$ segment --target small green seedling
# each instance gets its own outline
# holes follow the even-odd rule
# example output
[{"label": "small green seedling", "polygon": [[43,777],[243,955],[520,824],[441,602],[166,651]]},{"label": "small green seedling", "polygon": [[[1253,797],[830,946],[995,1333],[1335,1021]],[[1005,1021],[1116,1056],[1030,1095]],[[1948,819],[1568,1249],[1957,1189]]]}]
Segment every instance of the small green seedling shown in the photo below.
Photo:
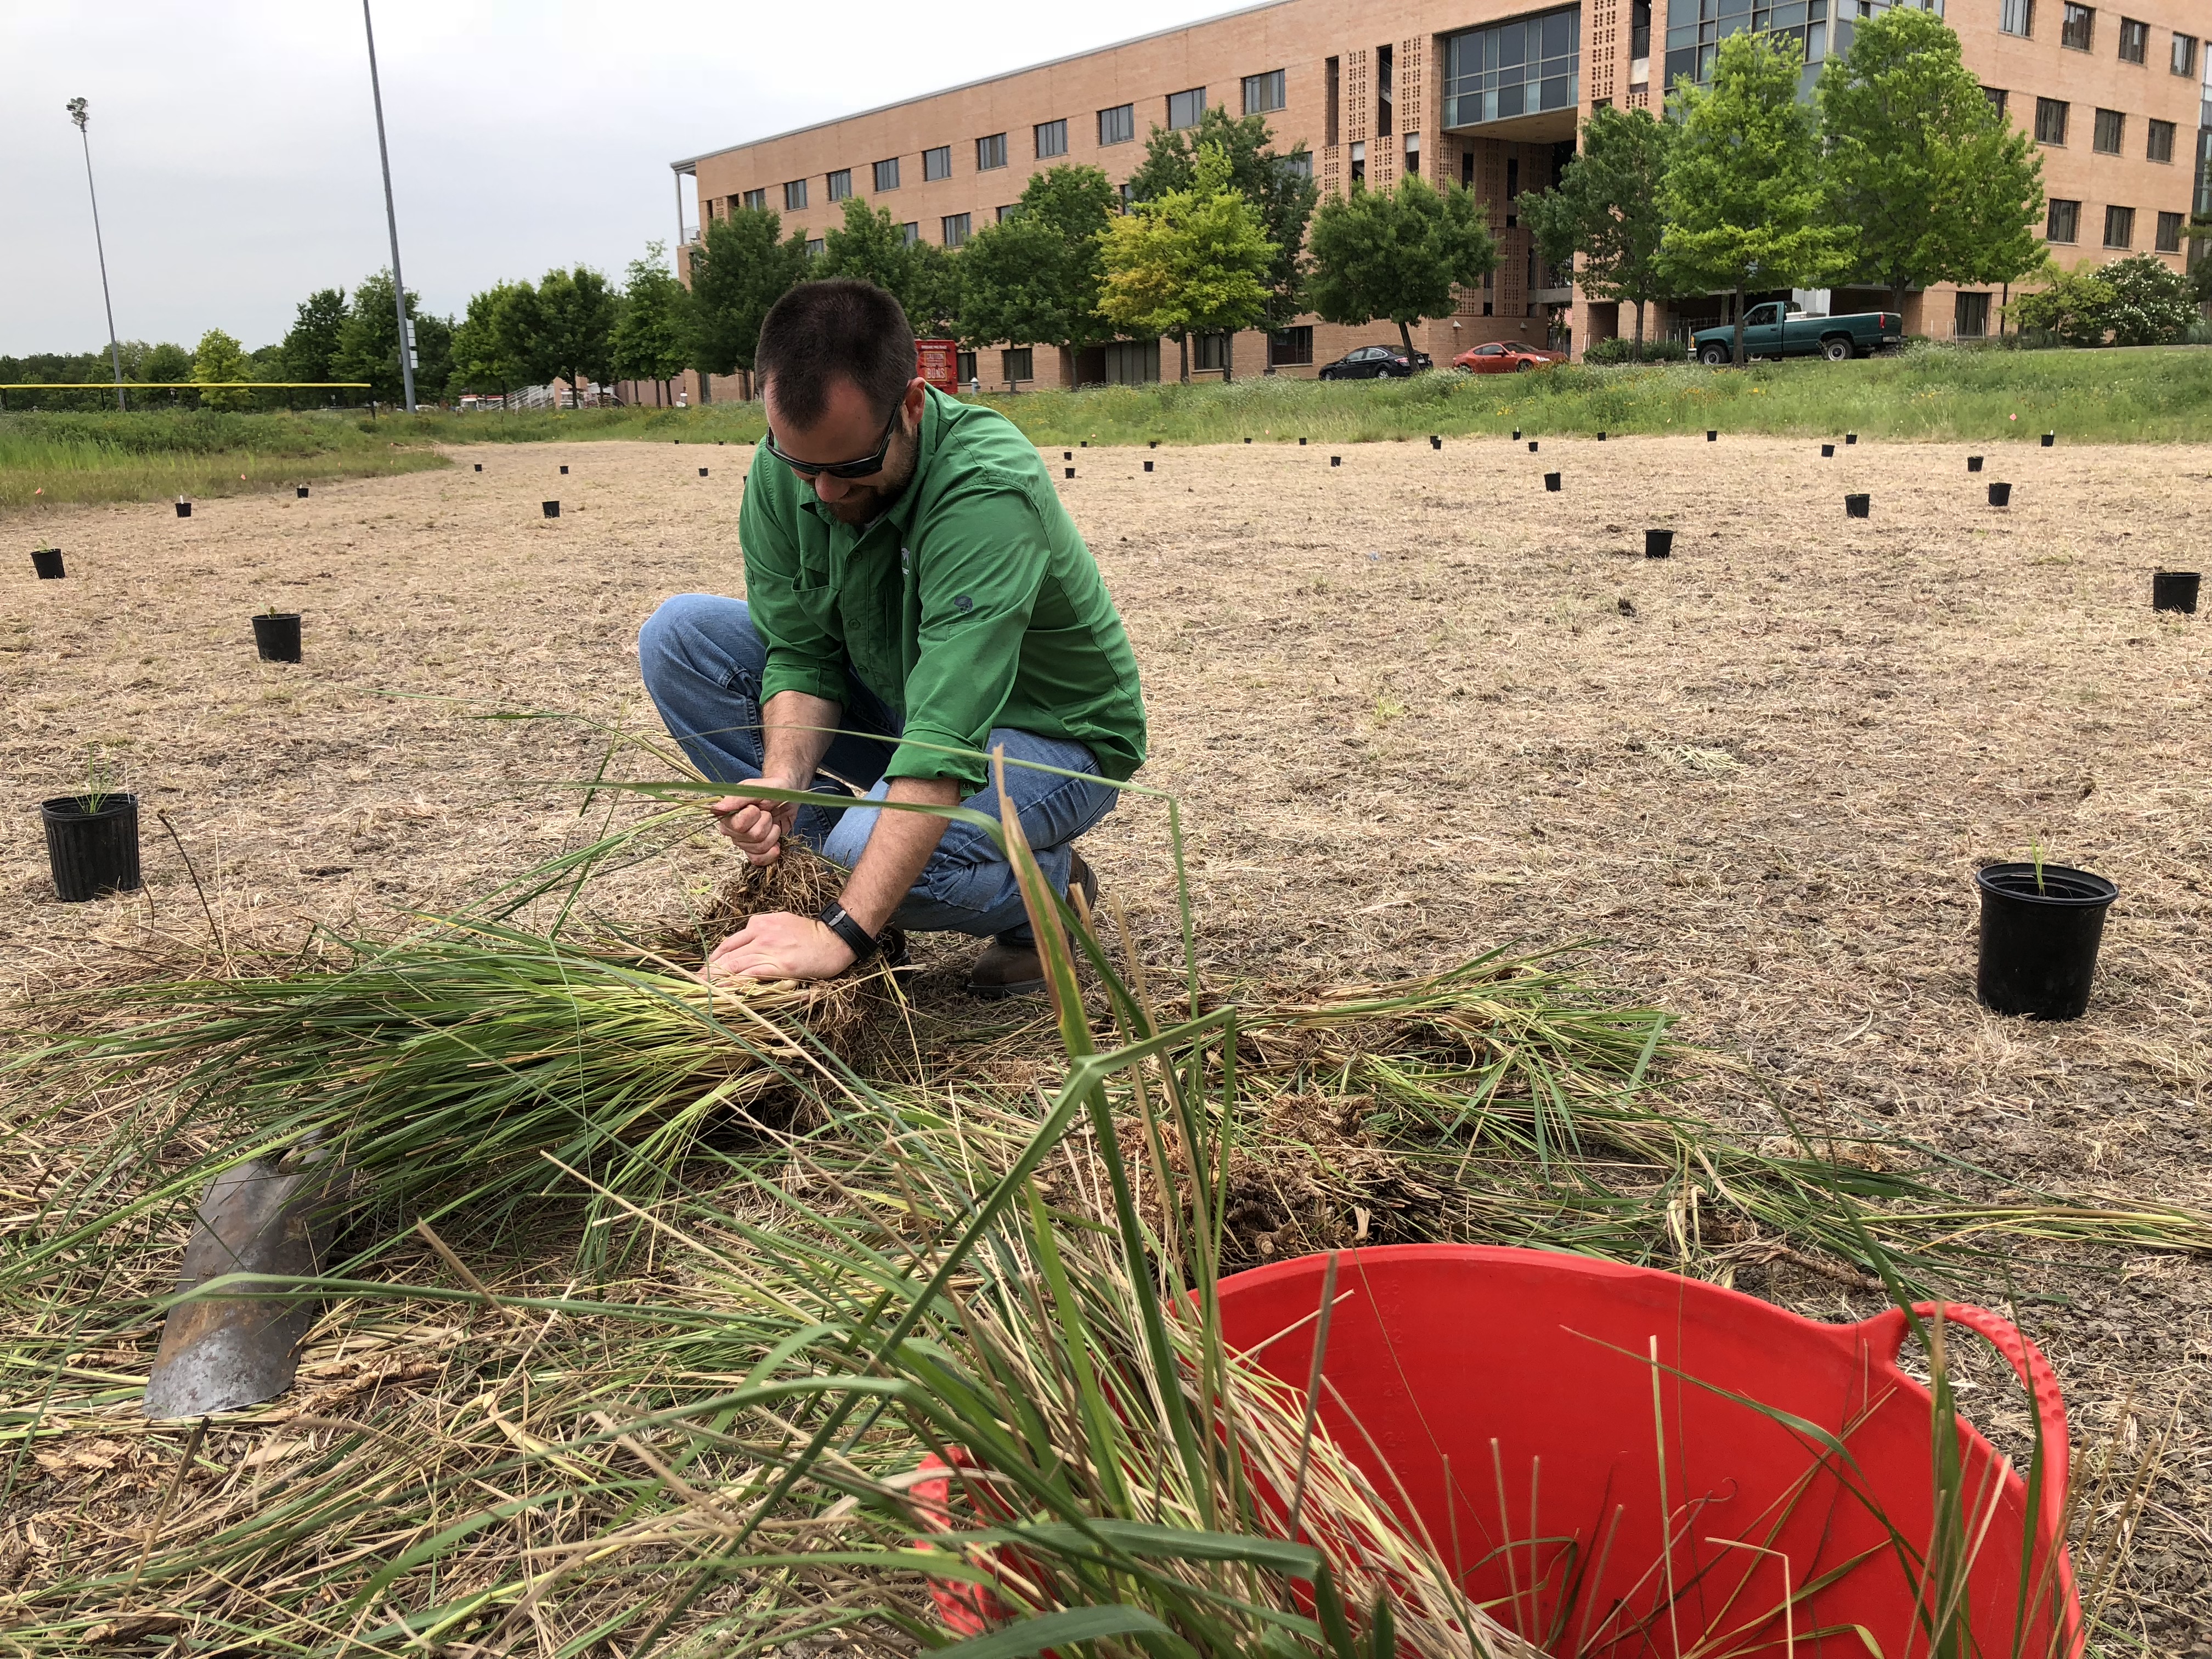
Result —
[{"label": "small green seedling", "polygon": [[88,750],[86,775],[86,785],[82,799],[85,812],[97,815],[111,796],[119,792],[121,767],[104,753],[101,745],[94,743]]}]

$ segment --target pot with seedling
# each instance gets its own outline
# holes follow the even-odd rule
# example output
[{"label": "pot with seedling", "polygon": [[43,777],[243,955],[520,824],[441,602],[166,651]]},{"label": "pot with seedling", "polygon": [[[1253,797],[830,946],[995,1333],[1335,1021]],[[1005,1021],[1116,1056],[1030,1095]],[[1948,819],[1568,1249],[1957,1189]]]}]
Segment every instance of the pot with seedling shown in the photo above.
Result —
[{"label": "pot with seedling", "polygon": [[84,793],[46,799],[41,808],[52,873],[59,898],[64,902],[87,902],[107,893],[137,891],[142,887],[137,796],[120,788],[120,769],[94,745],[88,760]]},{"label": "pot with seedling", "polygon": [[2046,862],[2039,842],[2033,846],[2028,861],[1993,863],[1976,873],[1981,910],[1977,993],[1981,1003],[1997,1013],[2058,1021],[2080,1018],[2086,1011],[2106,914],[2118,895],[2116,884],[2093,872]]},{"label": "pot with seedling", "polygon": [[261,660],[296,663],[301,660],[301,617],[300,613],[280,613],[272,606],[253,617],[252,623],[258,655]]}]

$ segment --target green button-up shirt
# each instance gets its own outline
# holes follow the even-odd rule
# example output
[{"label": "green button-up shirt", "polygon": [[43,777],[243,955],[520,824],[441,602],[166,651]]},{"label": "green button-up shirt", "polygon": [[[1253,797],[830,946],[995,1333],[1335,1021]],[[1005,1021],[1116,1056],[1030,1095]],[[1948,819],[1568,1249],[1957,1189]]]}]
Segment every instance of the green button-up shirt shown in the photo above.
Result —
[{"label": "green button-up shirt", "polygon": [[892,509],[864,527],[842,524],[787,466],[757,450],[741,508],[740,532],[750,615],[768,648],[763,699],[792,690],[842,703],[848,662],[859,679],[903,718],[903,735],[885,775],[957,778],[972,793],[986,782],[987,763],[939,748],[986,750],[991,729],[1000,726],[1086,744],[1108,779],[1126,781],[1145,759],[1146,729],[1136,665],[1123,625],[1085,544],[1058,497],[1035,447],[997,411],[945,397],[931,388],[927,394],[915,476]]}]

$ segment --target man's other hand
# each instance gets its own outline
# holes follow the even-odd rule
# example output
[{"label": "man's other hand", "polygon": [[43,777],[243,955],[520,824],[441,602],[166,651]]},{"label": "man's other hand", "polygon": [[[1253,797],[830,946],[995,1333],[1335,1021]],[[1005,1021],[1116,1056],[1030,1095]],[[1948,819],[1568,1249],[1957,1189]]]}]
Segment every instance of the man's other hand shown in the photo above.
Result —
[{"label": "man's other hand", "polygon": [[712,953],[700,976],[709,981],[735,978],[816,980],[830,978],[850,967],[855,959],[853,951],[834,932],[817,920],[787,913],[774,913],[752,917],[741,930],[727,937]]},{"label": "man's other hand", "polygon": [[778,859],[783,840],[794,825],[798,805],[791,803],[763,801],[738,797],[725,797],[712,803],[709,810],[719,818],[720,830],[753,866],[765,865]]}]

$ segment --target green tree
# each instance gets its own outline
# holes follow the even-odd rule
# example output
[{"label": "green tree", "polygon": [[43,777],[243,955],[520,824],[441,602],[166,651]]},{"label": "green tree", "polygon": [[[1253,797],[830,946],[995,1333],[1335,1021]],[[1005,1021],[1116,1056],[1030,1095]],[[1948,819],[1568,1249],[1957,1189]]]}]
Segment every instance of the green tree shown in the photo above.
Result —
[{"label": "green tree", "polygon": [[[358,282],[341,328],[331,380],[368,382],[368,398],[380,402],[398,403],[404,394],[399,363],[399,337],[394,307],[392,282],[388,270],[380,270]],[[444,384],[450,373],[452,320],[426,316],[420,312],[419,296],[410,290],[406,296],[407,312],[416,334],[418,395]]]},{"label": "green tree", "polygon": [[939,246],[919,241],[908,251],[912,256],[905,287],[896,294],[916,334],[925,337],[956,336],[963,295],[964,252],[948,250]]},{"label": "green tree", "polygon": [[1410,173],[1389,191],[1355,186],[1346,196],[1325,202],[1315,216],[1311,238],[1314,264],[1306,286],[1314,311],[1328,322],[1356,325],[1382,317],[1398,324],[1406,352],[1413,352],[1409,325],[1427,318],[1447,315],[1457,306],[1455,289],[1476,287],[1496,263],[1496,246],[1483,204],[1456,183],[1437,186]]},{"label": "green tree", "polygon": [[[155,344],[145,351],[136,378],[147,383],[172,384],[193,379],[193,359],[182,347],[171,342]],[[174,404],[181,400],[183,394],[174,390],[149,395]],[[90,376],[80,375],[72,378],[85,379]]]},{"label": "green tree", "polygon": [[1231,331],[1255,325],[1267,319],[1270,292],[1266,281],[1279,249],[1264,234],[1252,204],[1229,185],[1229,159],[1218,149],[1202,152],[1191,187],[1136,204],[1100,234],[1104,278],[1098,310],[1105,320],[1142,336],[1171,336],[1180,343],[1182,380],[1188,381],[1188,337],[1191,333]]},{"label": "green tree", "polygon": [[1312,175],[1311,156],[1302,143],[1280,155],[1273,149],[1272,131],[1261,115],[1231,118],[1224,108],[1208,106],[1195,128],[1171,131],[1154,126],[1147,140],[1146,158],[1127,181],[1131,201],[1155,200],[1192,187],[1197,177],[1198,159],[1206,149],[1218,149],[1228,161],[1230,185],[1245,196],[1257,211],[1263,234],[1278,250],[1266,278],[1269,291],[1268,322],[1285,325],[1305,308],[1302,296],[1302,259],[1308,228],[1318,201],[1318,186]]},{"label": "green tree", "polygon": [[1668,295],[1660,261],[1660,246],[1667,225],[1660,200],[1674,127],[1644,112],[1607,106],[1595,109],[1583,126],[1580,147],[1552,190],[1522,194],[1517,212],[1547,264],[1562,264],[1579,255],[1577,279],[1586,292],[1603,299],[1635,305],[1634,343],[1640,358],[1644,337],[1646,305]]},{"label": "green tree", "polygon": [[951,327],[960,308],[960,268],[965,256],[926,242],[906,243],[902,224],[886,210],[870,208],[863,198],[849,198],[844,202],[842,226],[825,233],[823,253],[809,264],[805,275],[810,279],[848,278],[867,281],[897,297],[916,333],[931,336]]},{"label": "green tree", "polygon": [[[239,342],[221,329],[210,329],[201,337],[193,357],[191,379],[199,383],[234,382],[250,379],[249,368]],[[198,394],[203,407],[212,410],[241,410],[252,407],[253,394],[242,389],[208,391]]]},{"label": "green tree", "polygon": [[445,387],[445,397],[453,400],[465,392],[482,393],[495,391],[503,397],[511,388],[529,380],[528,362],[512,349],[514,331],[505,325],[504,314],[525,285],[505,282],[471,296],[463,319],[453,331],[451,343],[451,368]]},{"label": "green tree", "polygon": [[1826,62],[1817,88],[1836,216],[1857,232],[1856,270],[1887,287],[1891,310],[1900,310],[1905,289],[1945,281],[1973,283],[2009,282],[2036,268],[2044,254],[2037,228],[2045,210],[2039,160],[2027,138],[1990,101],[1976,77],[1962,63],[1958,37],[1938,15],[1899,6],[1858,24],[1847,54]]},{"label": "green tree", "polygon": [[1103,278],[1102,234],[1115,218],[1118,198],[1105,173],[1093,166],[1066,165],[1032,176],[1012,216],[982,229],[961,252],[960,338],[973,350],[999,343],[1051,344],[1066,351],[1101,343],[1113,335],[1097,312]]},{"label": "green tree", "polygon": [[295,322],[282,343],[284,378],[297,381],[322,382],[339,378],[332,370],[347,313],[345,294],[342,287],[315,291],[297,307]]},{"label": "green tree", "polygon": [[1810,109],[1797,99],[1801,49],[1792,39],[1744,31],[1721,40],[1710,89],[1682,77],[1671,94],[1681,128],[1674,142],[1662,200],[1668,224],[1662,240],[1662,270],[1675,293],[1731,291],[1735,300],[1732,362],[1741,366],[1745,289],[1815,287],[1846,269],[1856,242],[1850,228],[1832,222]]},{"label": "green tree", "polygon": [[752,368],[760,326],[775,302],[808,272],[803,231],[780,240],[780,216],[769,210],[738,209],[708,222],[689,254],[692,333],[691,365],[707,374],[725,374]]},{"label": "green tree", "polygon": [[550,270],[535,287],[534,303],[527,310],[526,356],[534,375],[563,378],[580,397],[591,382],[611,380],[614,331],[619,312],[619,295],[602,273],[580,264],[568,270]]},{"label": "green tree", "polygon": [[627,269],[623,308],[614,332],[613,352],[617,377],[664,383],[672,380],[689,365],[690,328],[686,311],[689,295],[666,266],[665,242],[649,242],[646,257],[632,262]]}]

